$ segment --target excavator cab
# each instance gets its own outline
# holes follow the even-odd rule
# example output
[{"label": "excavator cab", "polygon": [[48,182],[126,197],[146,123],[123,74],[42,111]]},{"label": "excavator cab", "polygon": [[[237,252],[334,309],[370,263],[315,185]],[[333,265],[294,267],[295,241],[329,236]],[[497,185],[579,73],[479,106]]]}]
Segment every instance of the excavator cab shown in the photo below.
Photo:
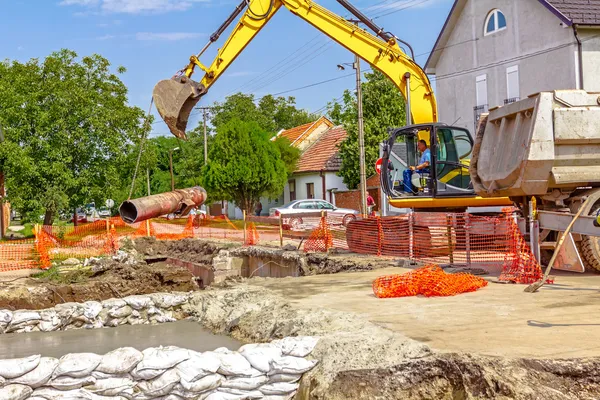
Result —
[{"label": "excavator cab", "polygon": [[[474,196],[474,192],[469,173],[470,156],[473,149],[473,140],[468,130],[437,123],[414,125],[391,130],[389,139],[384,143],[384,149],[381,179],[382,187],[387,195],[393,198],[406,198],[410,197],[427,198]],[[417,165],[421,156],[417,145],[420,140],[425,140],[431,152],[431,163],[428,174],[421,174],[408,170],[408,167]],[[392,160],[397,160],[396,165],[406,164],[406,168],[402,173],[402,180],[397,179],[400,172],[390,167]]]},{"label": "excavator cab", "polygon": [[187,124],[191,112],[202,96],[207,91],[204,86],[194,81],[185,74],[179,74],[170,79],[160,81],[155,87],[153,91],[153,100],[159,114],[166,124],[173,135],[183,140],[187,140],[186,131]]}]

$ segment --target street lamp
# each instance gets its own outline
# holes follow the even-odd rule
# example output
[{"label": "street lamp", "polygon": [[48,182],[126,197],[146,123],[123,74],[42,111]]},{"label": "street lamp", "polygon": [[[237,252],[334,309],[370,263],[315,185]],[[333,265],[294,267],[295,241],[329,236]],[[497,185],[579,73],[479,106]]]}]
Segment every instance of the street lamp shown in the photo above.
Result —
[{"label": "street lamp", "polygon": [[176,151],[180,150],[179,146],[170,150],[169,151],[169,161],[170,167],[171,187],[171,191],[175,191],[174,184],[173,163],[172,156],[173,152]]},{"label": "street lamp", "polygon": [[366,173],[365,158],[364,135],[363,105],[362,100],[361,75],[360,58],[356,54],[354,63],[343,63],[337,65],[338,69],[342,71],[345,70],[345,66],[352,66],[356,72],[356,90],[357,100],[358,122],[359,157],[360,181],[361,211],[363,215],[367,215],[367,205]]}]

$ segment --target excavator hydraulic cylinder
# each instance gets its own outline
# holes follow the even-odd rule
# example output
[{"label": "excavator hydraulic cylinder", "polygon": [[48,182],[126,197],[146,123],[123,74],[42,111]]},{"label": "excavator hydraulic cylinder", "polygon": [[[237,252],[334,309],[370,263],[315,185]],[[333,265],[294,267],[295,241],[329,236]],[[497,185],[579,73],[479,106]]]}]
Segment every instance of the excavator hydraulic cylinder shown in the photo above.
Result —
[{"label": "excavator hydraulic cylinder", "polygon": [[194,188],[181,189],[170,192],[148,196],[123,202],[119,210],[122,220],[127,223],[134,223],[157,217],[174,213],[181,216],[185,216],[194,208],[203,204],[207,197],[207,193],[202,187],[192,187]]}]

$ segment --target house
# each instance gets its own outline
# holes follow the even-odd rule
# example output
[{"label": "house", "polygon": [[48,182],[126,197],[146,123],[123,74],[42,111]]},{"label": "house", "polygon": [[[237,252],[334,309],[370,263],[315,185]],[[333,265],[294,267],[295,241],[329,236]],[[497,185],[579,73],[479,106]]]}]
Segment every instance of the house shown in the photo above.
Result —
[{"label": "house", "polygon": [[600,0],[456,0],[425,66],[426,72],[435,76],[440,121],[473,130],[480,115],[493,107],[505,105],[539,92],[558,89],[583,89],[595,92],[600,91]]}]

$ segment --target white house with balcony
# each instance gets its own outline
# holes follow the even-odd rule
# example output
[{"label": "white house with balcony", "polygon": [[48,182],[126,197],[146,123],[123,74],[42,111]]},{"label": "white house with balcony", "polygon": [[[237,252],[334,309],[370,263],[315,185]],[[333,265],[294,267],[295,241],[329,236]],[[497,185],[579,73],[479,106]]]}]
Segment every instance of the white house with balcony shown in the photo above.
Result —
[{"label": "white house with balcony", "polygon": [[441,31],[425,67],[427,73],[435,76],[440,121],[473,130],[480,115],[493,107],[501,106],[539,92],[558,89],[583,89],[600,93],[600,0],[456,0]]}]

